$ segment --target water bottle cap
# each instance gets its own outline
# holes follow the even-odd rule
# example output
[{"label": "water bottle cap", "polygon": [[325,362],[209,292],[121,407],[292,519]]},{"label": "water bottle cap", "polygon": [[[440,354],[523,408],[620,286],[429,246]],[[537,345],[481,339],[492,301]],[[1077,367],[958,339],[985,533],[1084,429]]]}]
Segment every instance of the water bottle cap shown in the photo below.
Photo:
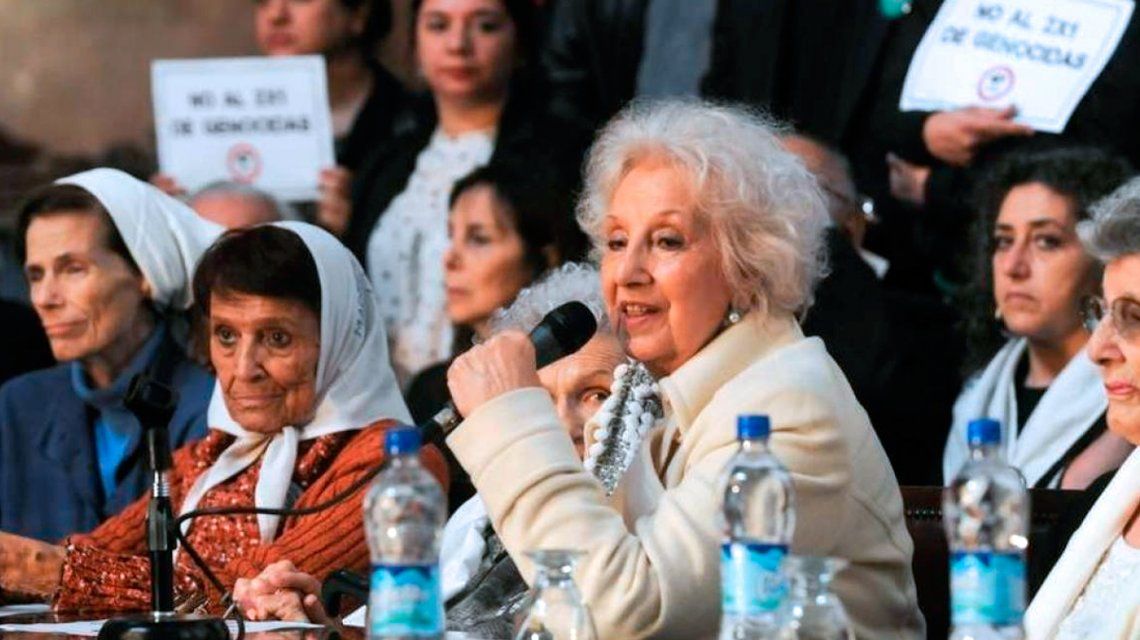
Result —
[{"label": "water bottle cap", "polygon": [[770,421],[768,415],[756,414],[746,414],[738,416],[737,427],[737,435],[739,440],[762,438],[767,438],[770,433]]},{"label": "water bottle cap", "polygon": [[400,455],[414,453],[420,449],[421,445],[421,436],[419,431],[416,427],[408,426],[396,427],[385,432],[385,452],[389,455]]},{"label": "water bottle cap", "polygon": [[1001,441],[1001,425],[997,420],[990,418],[979,418],[968,423],[967,432],[967,436],[968,444],[972,446],[992,444],[999,444]]}]

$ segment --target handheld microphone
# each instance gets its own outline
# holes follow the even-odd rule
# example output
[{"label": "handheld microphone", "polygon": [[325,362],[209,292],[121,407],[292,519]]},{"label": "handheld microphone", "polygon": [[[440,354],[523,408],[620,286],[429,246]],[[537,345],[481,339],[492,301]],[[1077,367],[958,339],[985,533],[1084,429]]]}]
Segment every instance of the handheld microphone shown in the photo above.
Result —
[{"label": "handheld microphone", "polygon": [[[570,301],[559,306],[547,314],[537,326],[530,332],[529,336],[535,348],[536,368],[541,368],[578,350],[593,337],[597,329],[597,321],[594,315],[584,303],[577,301]],[[437,442],[447,437],[463,420],[450,400],[443,408],[430,419],[418,426],[425,442]]]}]

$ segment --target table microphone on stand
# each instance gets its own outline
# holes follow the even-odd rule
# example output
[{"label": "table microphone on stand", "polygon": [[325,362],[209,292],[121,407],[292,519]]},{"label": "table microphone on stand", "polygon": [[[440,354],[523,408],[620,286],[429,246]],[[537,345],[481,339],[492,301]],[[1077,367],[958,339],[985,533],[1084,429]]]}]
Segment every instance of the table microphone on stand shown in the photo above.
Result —
[{"label": "table microphone on stand", "polygon": [[177,392],[145,372],[133,377],[124,400],[125,407],[136,416],[145,431],[147,452],[153,475],[152,488],[147,520],[147,538],[151,572],[151,613],[109,620],[101,629],[98,636],[99,640],[139,640],[160,639],[183,640],[228,640],[230,636],[225,623],[219,618],[175,613],[173,554],[177,545],[176,522],[169,494],[168,476],[172,463],[167,426],[170,422],[178,402]]}]

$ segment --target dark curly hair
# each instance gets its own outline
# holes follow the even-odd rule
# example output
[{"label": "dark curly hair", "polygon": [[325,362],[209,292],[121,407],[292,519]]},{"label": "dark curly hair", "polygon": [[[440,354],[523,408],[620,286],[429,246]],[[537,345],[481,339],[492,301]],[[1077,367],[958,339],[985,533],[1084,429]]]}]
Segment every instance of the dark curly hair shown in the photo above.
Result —
[{"label": "dark curly hair", "polygon": [[985,365],[1008,339],[994,315],[992,256],[994,249],[993,235],[998,212],[1010,191],[1021,184],[1038,183],[1071,200],[1074,205],[1078,221],[1089,218],[1089,205],[1110,193],[1130,176],[1133,170],[1128,161],[1101,148],[1051,145],[1014,150],[993,161],[975,188],[972,201],[976,214],[971,233],[971,247],[968,266],[972,276],[970,282],[960,293],[959,305],[963,313],[962,327],[967,341],[967,352],[962,371],[967,377]]}]

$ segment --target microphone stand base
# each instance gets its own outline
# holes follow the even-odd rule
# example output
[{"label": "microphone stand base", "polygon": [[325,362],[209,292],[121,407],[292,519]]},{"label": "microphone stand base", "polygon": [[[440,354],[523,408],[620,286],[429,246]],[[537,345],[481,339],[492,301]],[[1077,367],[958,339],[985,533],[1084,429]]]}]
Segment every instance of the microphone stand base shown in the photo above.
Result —
[{"label": "microphone stand base", "polygon": [[100,630],[97,640],[230,640],[230,633],[223,619],[192,614],[150,613],[108,620]]}]

